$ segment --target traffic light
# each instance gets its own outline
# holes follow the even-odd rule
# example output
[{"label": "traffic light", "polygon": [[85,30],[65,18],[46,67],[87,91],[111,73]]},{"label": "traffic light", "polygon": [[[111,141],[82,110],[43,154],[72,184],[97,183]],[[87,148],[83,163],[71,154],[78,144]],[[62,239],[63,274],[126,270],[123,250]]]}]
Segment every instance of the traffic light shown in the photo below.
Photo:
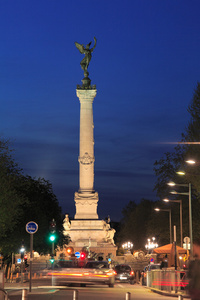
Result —
[{"label": "traffic light", "polygon": [[49,236],[49,240],[53,243],[55,241],[56,237],[56,223],[54,219],[53,218],[51,222],[50,220],[49,227],[50,235]]},{"label": "traffic light", "polygon": [[22,240],[21,249],[20,247],[21,258],[23,261],[24,257],[25,248],[24,245],[24,240]]},{"label": "traffic light", "polygon": [[28,259],[27,255],[24,255],[24,256],[25,270],[29,265],[27,262],[27,257]]},{"label": "traffic light", "polygon": [[66,249],[67,254],[70,255],[72,254],[72,249],[73,248],[69,247]]},{"label": "traffic light", "polygon": [[56,239],[56,223],[54,219],[53,218],[51,222],[50,220],[49,227],[50,232],[49,239],[52,244],[52,249],[50,261],[52,264],[53,267],[54,259],[54,252],[55,250],[54,243]]},{"label": "traffic light", "polygon": [[25,259],[24,258],[24,251],[21,251],[21,260]]},{"label": "traffic light", "polygon": [[86,258],[86,253],[85,252],[81,252],[80,255],[80,259],[83,260]]},{"label": "traffic light", "polygon": [[55,219],[52,219],[52,221],[50,221],[49,229],[51,233],[55,233],[56,231],[56,224]]},{"label": "traffic light", "polygon": [[53,265],[55,258],[54,260],[54,255],[51,255],[50,261]]},{"label": "traffic light", "polygon": [[50,233],[49,240],[52,242],[54,242],[56,238],[56,235],[52,233],[51,235]]}]

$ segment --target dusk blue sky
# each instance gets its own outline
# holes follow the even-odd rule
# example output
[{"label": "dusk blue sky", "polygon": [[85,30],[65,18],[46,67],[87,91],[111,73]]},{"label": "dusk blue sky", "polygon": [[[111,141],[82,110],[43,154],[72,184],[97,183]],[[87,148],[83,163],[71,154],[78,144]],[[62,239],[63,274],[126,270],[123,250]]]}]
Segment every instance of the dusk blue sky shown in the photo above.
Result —
[{"label": "dusk blue sky", "polygon": [[188,123],[189,117],[187,110],[197,83],[200,79],[200,0],[194,0],[81,0],[0,0],[0,99],[1,103],[0,116],[1,121],[0,136],[12,140],[12,146],[15,150],[15,158],[25,173],[34,177],[43,177],[52,183],[54,191],[63,210],[73,218],[75,213],[74,192],[78,191],[79,183],[78,171],[79,137],[79,115],[80,111],[79,100],[76,95],[76,85],[81,83],[83,72],[79,64],[84,56],[80,54],[74,43],[88,44],[96,36],[97,44],[88,70],[93,84],[97,85],[97,95],[93,102],[94,118],[95,162],[95,189],[99,194],[98,214],[101,219],[110,214],[111,220],[118,221],[122,218],[121,210],[131,201],[139,202],[143,198],[156,201],[156,195],[153,191],[155,180],[153,169],[154,162],[162,157],[165,152],[173,150],[174,145],[166,143],[181,141],[181,135]]}]

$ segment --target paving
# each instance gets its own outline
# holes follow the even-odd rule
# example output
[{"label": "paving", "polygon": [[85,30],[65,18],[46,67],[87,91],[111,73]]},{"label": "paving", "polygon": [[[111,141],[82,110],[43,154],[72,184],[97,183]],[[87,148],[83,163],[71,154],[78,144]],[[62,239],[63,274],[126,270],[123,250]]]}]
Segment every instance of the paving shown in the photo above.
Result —
[{"label": "paving", "polygon": [[[36,294],[51,293],[55,293],[58,289],[59,288],[55,286],[51,286],[50,284],[45,284],[37,282],[37,283],[33,281],[31,285],[31,294]],[[9,292],[19,293],[23,293],[22,292],[23,289],[27,290],[27,293],[30,293],[30,284],[27,280],[27,282],[20,283],[22,282],[15,283],[17,282],[6,282],[4,285],[4,289]],[[153,292],[158,293],[164,296],[169,296],[179,298],[177,297],[181,295],[184,298],[188,298],[190,299],[189,295],[185,295],[178,293],[173,293],[162,291],[156,289],[145,287],[143,288],[151,289]],[[63,287],[59,287],[60,290]]]}]

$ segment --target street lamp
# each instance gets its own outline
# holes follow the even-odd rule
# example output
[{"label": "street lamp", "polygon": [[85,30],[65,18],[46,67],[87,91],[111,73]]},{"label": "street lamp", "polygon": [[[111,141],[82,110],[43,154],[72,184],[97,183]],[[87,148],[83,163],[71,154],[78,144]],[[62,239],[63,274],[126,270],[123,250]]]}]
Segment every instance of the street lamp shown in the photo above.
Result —
[{"label": "street lamp", "polygon": [[130,253],[130,252],[133,247],[133,243],[129,242],[127,242],[123,244],[122,247],[124,249],[128,252],[126,253]]},{"label": "street lamp", "polygon": [[[193,241],[192,224],[192,211],[191,194],[191,183],[187,184],[179,184],[173,183],[173,186],[180,186],[187,187],[189,188],[188,192],[181,193],[176,191],[172,191],[169,193],[174,194],[185,195],[189,196],[189,229],[190,243],[191,255],[192,253],[193,245]],[[172,186],[172,182],[170,183],[167,184],[171,186]]]},{"label": "street lamp", "polygon": [[196,161],[192,160],[194,159],[190,159],[185,162],[191,165],[196,164]]},{"label": "street lamp", "polygon": [[158,247],[158,245],[155,241],[155,237],[152,237],[152,239],[149,239],[148,237],[147,241],[147,245],[146,243],[145,247],[148,251],[149,252],[154,249]]},{"label": "street lamp", "polygon": [[181,243],[181,247],[183,247],[183,233],[182,218],[182,200],[175,200],[163,199],[164,202],[175,202],[180,204],[180,231]]},{"label": "street lamp", "polygon": [[24,256],[25,248],[23,244],[20,249],[21,257],[23,260]]},{"label": "street lamp", "polygon": [[156,208],[153,210],[158,211],[165,211],[169,212],[169,222],[170,236],[170,245],[172,242],[172,227],[171,222],[172,224],[171,219],[171,209],[164,209]]}]

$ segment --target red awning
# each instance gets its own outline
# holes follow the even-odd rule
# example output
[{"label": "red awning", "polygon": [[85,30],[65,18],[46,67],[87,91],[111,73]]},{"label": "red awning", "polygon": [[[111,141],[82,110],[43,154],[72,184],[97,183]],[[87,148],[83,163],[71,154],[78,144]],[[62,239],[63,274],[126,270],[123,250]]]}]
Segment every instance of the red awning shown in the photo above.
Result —
[{"label": "red awning", "polygon": [[[161,254],[171,254],[173,244],[168,244],[161,247],[157,248],[156,247],[153,251],[154,253]],[[179,254],[183,254],[187,253],[187,250],[178,246],[176,246],[177,250]]]}]

